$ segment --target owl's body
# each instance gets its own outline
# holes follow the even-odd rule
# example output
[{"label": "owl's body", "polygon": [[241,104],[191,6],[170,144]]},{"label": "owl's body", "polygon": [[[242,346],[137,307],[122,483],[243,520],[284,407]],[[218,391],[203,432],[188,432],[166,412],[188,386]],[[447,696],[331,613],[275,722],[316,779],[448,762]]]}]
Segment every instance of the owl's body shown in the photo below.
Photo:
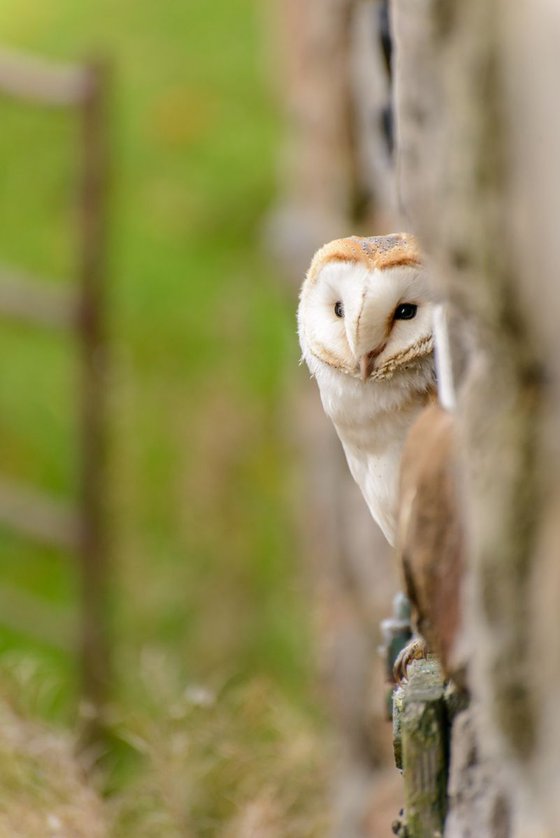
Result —
[{"label": "owl's body", "polygon": [[391,544],[394,540],[399,472],[405,437],[420,411],[433,396],[435,388],[432,336],[432,300],[413,237],[400,234],[368,239],[348,238],[329,243],[316,254],[303,286],[298,316],[299,332],[303,356],[318,384],[324,409],[333,422],[344,449],[350,470],[361,490],[372,514]]}]

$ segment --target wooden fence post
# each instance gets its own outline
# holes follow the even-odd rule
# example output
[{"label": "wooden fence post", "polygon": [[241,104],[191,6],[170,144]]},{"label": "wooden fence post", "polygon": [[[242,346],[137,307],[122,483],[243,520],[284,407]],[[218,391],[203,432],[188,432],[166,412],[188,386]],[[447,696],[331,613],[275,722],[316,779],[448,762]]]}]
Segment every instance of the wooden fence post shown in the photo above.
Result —
[{"label": "wooden fence post", "polygon": [[393,718],[396,764],[402,769],[405,793],[404,819],[393,827],[397,835],[409,838],[441,838],[447,806],[447,713],[445,704],[443,678],[437,661],[432,658],[427,661],[414,661],[409,668],[409,681],[395,691],[393,705]]},{"label": "wooden fence post", "polygon": [[[0,50],[0,93],[36,106],[73,109],[80,119],[81,179],[77,198],[79,257],[77,287],[70,290],[49,287],[49,283],[32,279],[11,268],[0,269],[0,317],[33,326],[70,334],[78,344],[81,377],[78,404],[80,427],[80,496],[76,504],[53,499],[36,490],[19,486],[5,480],[0,481],[0,523],[30,539],[76,553],[78,557],[82,592],[81,622],[78,631],[80,652],[81,690],[84,701],[84,743],[91,744],[100,738],[109,685],[110,657],[108,610],[108,528],[106,486],[107,367],[108,363],[106,320],[108,148],[107,123],[108,70],[99,62],[84,67],[61,65],[6,50]],[[14,618],[13,614],[0,613],[0,622],[7,620],[19,631],[23,622]],[[45,606],[38,602],[37,609],[46,623]],[[48,633],[51,638],[61,638],[61,631],[55,630]],[[26,598],[28,611],[32,609],[31,598]],[[66,639],[56,645],[68,648]],[[53,612],[52,620],[55,625],[58,617]]]},{"label": "wooden fence post", "polygon": [[80,237],[81,241],[80,292],[81,306],[80,339],[82,363],[81,444],[82,537],[80,553],[82,586],[82,661],[83,695],[98,718],[89,720],[95,728],[103,720],[99,718],[107,699],[110,654],[108,634],[108,548],[106,481],[107,449],[106,425],[108,356],[106,316],[107,246],[108,142],[106,122],[108,73],[106,65],[95,63],[85,69],[85,93],[81,107],[83,157],[80,208]]}]

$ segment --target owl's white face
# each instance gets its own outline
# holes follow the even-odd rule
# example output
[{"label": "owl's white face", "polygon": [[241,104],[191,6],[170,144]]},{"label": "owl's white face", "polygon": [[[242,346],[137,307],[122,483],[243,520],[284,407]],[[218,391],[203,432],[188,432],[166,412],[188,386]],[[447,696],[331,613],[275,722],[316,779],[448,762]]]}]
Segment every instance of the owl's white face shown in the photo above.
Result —
[{"label": "owl's white face", "polygon": [[315,254],[302,288],[298,317],[299,335],[305,361],[317,381],[324,410],[333,422],[344,449],[350,470],[362,492],[372,515],[392,544],[394,537],[400,465],[403,445],[409,429],[435,389],[432,324],[434,302],[421,261],[421,253],[414,237],[405,232],[386,236],[363,238],[353,236],[328,243]]},{"label": "owl's white face", "polygon": [[419,265],[401,265],[393,267],[371,268],[362,263],[349,261],[331,261],[323,265],[315,277],[304,282],[298,314],[299,335],[304,357],[311,371],[316,374],[326,365],[332,370],[365,382],[391,379],[397,372],[407,370],[432,353],[432,332],[433,300],[423,268]]}]

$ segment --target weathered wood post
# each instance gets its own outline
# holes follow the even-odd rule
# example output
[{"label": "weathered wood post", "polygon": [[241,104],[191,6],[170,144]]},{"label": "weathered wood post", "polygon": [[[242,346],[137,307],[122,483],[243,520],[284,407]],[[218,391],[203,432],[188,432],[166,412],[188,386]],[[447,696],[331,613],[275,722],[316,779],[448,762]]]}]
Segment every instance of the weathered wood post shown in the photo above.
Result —
[{"label": "weathered wood post", "polygon": [[443,679],[437,660],[431,659],[427,661],[414,661],[409,668],[409,679],[406,685],[395,690],[393,705],[393,720],[396,764],[403,772],[405,809],[402,824],[396,825],[397,834],[412,838],[436,838],[442,835],[447,806],[447,757],[448,753],[447,730],[447,712],[445,704]]},{"label": "weathered wood post", "polygon": [[82,525],[80,551],[82,594],[82,616],[81,659],[84,700],[93,712],[85,712],[86,737],[96,739],[103,722],[102,716],[108,696],[110,668],[110,652],[108,632],[109,583],[107,509],[107,390],[108,358],[106,306],[107,266],[107,245],[108,145],[106,111],[108,107],[108,68],[99,62],[88,66],[85,72],[85,91],[81,107],[82,149],[82,181],[80,193],[80,328],[79,333],[82,368],[81,428],[81,491]]}]

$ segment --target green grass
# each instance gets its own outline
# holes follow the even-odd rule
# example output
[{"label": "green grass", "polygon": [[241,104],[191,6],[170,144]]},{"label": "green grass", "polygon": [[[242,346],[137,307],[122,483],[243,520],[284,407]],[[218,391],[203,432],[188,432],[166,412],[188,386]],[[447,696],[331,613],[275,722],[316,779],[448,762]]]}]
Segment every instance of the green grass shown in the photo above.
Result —
[{"label": "green grass", "polygon": [[[252,796],[246,786],[298,740],[310,747],[273,771],[264,791],[277,819],[290,812],[289,773],[296,783],[319,758],[309,744],[317,741],[318,725],[310,698],[309,629],[291,513],[291,450],[283,432],[286,383],[297,364],[293,301],[284,293],[256,243],[260,219],[273,194],[279,124],[263,79],[257,15],[252,0],[170,0],[159,4],[149,0],[5,0],[0,6],[0,29],[4,43],[60,59],[106,54],[113,64],[112,140],[115,178],[112,204],[111,321],[113,340],[111,473],[108,488],[115,527],[115,711],[121,743],[114,755],[119,834],[151,834],[147,824],[160,816],[199,835],[216,834]],[[25,108],[0,102],[0,259],[63,282],[70,280],[76,259],[72,237],[76,126],[69,115]],[[0,350],[5,360],[0,378],[0,424],[3,471],[65,496],[76,491],[74,368],[62,339],[1,327]],[[0,538],[0,583],[42,596],[63,612],[76,607],[72,561],[4,534]],[[196,801],[168,802],[160,769],[178,733],[172,710],[192,685],[202,684],[217,696],[208,720],[201,722],[201,746],[194,745],[174,782],[194,786]],[[59,685],[56,701],[39,702],[41,713],[70,721],[75,703],[76,681],[73,659],[15,632],[0,628],[0,652],[35,657]],[[148,789],[145,824],[122,814],[138,788]],[[170,675],[160,694],[145,676],[145,661],[158,659]],[[203,757],[223,728],[230,751]],[[141,747],[129,728],[143,729],[150,746]],[[305,817],[292,834],[314,834]],[[255,694],[259,695],[255,720],[245,708]],[[322,773],[314,769],[316,792],[305,796],[313,805]],[[294,792],[295,810],[306,806]]]}]

